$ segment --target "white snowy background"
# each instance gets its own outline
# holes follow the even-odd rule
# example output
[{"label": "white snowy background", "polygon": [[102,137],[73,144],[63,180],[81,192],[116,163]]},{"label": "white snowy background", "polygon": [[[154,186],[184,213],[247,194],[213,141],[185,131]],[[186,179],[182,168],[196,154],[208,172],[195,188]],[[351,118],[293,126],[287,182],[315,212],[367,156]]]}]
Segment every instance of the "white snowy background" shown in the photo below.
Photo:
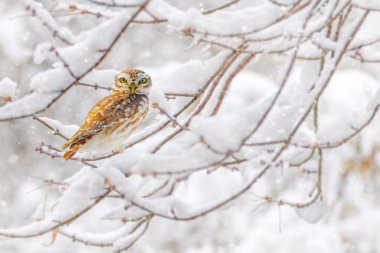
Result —
[{"label": "white snowy background", "polygon": [[[175,253],[216,252],[297,252],[380,252],[380,179],[379,166],[380,118],[376,115],[380,102],[380,29],[380,4],[374,0],[223,0],[203,1],[149,0],[83,0],[79,1],[28,0],[24,1],[0,1],[0,252],[119,252],[129,247],[128,252],[171,252]],[[116,73],[124,68],[140,68],[152,76],[151,109],[141,128],[126,143],[127,150],[121,154],[79,154],[72,160],[64,161],[58,148],[66,141],[60,137],[73,134],[90,108],[107,94]],[[189,107],[183,107],[197,95]]]}]

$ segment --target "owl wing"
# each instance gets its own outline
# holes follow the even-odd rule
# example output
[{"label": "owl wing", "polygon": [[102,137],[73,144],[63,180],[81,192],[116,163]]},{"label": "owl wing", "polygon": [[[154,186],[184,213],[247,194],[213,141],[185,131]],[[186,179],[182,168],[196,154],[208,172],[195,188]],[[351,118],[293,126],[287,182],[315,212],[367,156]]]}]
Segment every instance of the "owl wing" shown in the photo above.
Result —
[{"label": "owl wing", "polygon": [[72,148],[75,147],[72,154],[70,153],[71,156],[78,150],[79,146],[83,145],[95,135],[101,131],[108,128],[116,127],[122,123],[123,121],[119,119],[132,117],[133,115],[137,113],[137,106],[133,106],[133,102],[137,101],[130,98],[129,94],[113,94],[106,97],[100,101],[90,110],[80,128],[61,148],[62,151],[68,147]]}]

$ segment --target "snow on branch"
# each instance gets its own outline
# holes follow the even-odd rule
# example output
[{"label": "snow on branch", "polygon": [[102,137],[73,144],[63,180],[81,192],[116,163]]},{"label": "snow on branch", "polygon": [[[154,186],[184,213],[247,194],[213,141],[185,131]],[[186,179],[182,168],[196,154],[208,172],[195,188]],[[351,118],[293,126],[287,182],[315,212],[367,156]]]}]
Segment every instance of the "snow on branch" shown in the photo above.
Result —
[{"label": "snow on branch", "polygon": [[[370,63],[379,61],[370,54],[380,41],[380,35],[364,36],[370,15],[380,15],[377,4],[365,5],[347,0],[302,0],[288,1],[272,0],[246,6],[238,0],[230,1],[206,10],[193,8],[182,10],[161,0],[131,1],[85,1],[57,6],[56,10],[48,10],[36,1],[27,0],[27,8],[59,42],[51,41],[44,48],[51,53],[43,55],[56,63],[52,68],[34,75],[29,85],[30,92],[0,107],[0,122],[31,117],[48,129],[57,139],[57,143],[50,144],[42,143],[36,150],[47,157],[62,159],[62,152],[57,145],[67,139],[78,127],[74,125],[64,125],[59,120],[37,115],[44,112],[48,115],[52,105],[60,103],[62,97],[81,86],[108,91],[115,71],[103,64],[105,59],[117,54],[115,47],[133,26],[137,30],[152,29],[190,39],[192,47],[208,56],[206,60],[188,60],[165,72],[154,83],[150,98],[151,110],[144,124],[125,144],[126,152],[96,153],[80,153],[70,158],[71,162],[83,163],[84,167],[67,180],[54,207],[45,219],[20,228],[0,230],[0,235],[7,237],[34,237],[50,232],[54,238],[61,235],[87,245],[113,248],[114,252],[122,252],[131,247],[146,231],[156,217],[172,220],[190,221],[233,205],[249,192],[257,192],[263,204],[287,205],[301,212],[322,202],[323,188],[324,154],[347,143],[364,131],[375,120],[380,105],[376,95],[371,99],[358,99],[360,92],[348,98],[361,103],[360,110],[331,116],[320,108],[332,101],[326,98],[344,63]],[[275,194],[257,186],[266,178],[274,178],[272,172],[280,169],[292,175],[297,184],[304,182],[304,190],[289,196],[280,191]],[[92,222],[118,220],[119,224],[110,231],[98,233],[76,229],[83,216],[91,215]],[[74,35],[61,17],[66,17],[70,11],[78,18],[84,21],[95,16],[103,21]],[[281,63],[270,69],[272,78],[262,79],[255,68],[259,62],[275,60]],[[0,96],[13,97],[15,86],[4,78],[0,83]],[[304,219],[314,222],[324,216],[317,214]],[[339,124],[341,131],[333,134],[333,123]],[[374,93],[373,82],[367,81],[369,89]],[[66,12],[59,17],[57,10]],[[208,190],[199,193],[206,185]],[[97,209],[95,215],[88,212]]]}]

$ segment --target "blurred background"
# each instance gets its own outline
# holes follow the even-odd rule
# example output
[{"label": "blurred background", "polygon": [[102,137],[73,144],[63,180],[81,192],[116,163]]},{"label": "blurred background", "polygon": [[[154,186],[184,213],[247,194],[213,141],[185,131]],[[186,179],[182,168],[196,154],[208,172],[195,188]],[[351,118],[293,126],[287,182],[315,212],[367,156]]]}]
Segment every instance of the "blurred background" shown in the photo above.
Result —
[{"label": "blurred background", "polygon": [[[239,252],[243,253],[250,252],[356,252],[371,253],[380,252],[380,197],[379,157],[378,150],[380,120],[377,116],[369,127],[357,138],[343,146],[325,153],[323,181],[327,201],[308,211],[316,213],[316,223],[308,222],[313,218],[289,207],[273,205],[258,206],[260,200],[253,192],[236,201],[234,208],[226,208],[194,221],[186,222],[176,222],[157,219],[153,221],[149,231],[129,252]],[[48,158],[35,150],[42,143],[61,143],[48,129],[30,118],[7,122],[0,122],[0,228],[17,227],[42,218],[45,211],[42,203],[54,203],[59,195],[55,187],[47,187],[42,180],[51,179],[60,182],[80,169],[81,163]],[[216,54],[218,50],[214,48],[207,49],[201,46],[190,47],[192,39],[171,33],[164,23],[143,27],[135,24],[115,47],[112,52],[98,68],[122,70],[127,67],[142,68],[152,75],[153,80],[160,79],[162,74],[190,60],[198,59],[205,60]],[[51,68],[52,62],[48,60],[40,62],[34,51],[41,42],[52,41],[51,33],[26,11],[24,1],[0,1],[0,80],[7,76],[18,84],[15,100],[28,92],[30,78],[39,72]],[[348,61],[343,63],[338,73],[334,78],[332,88],[328,90],[321,106],[323,113],[339,114],[343,110],[355,109],[357,102],[369,100],[379,88],[379,64],[363,64],[357,61]],[[50,118],[58,118],[63,123],[79,125],[83,117],[94,104],[105,95],[107,91],[81,87],[69,91],[58,104],[51,107],[47,113]],[[51,234],[29,239],[0,239],[0,252],[109,252],[111,250],[81,245],[59,235],[54,245],[49,245]],[[264,84],[276,87],[276,78],[272,75],[283,62],[275,55],[253,62],[233,84],[250,81],[253,74]],[[183,1],[167,0],[166,2],[182,10],[195,9],[209,9],[224,4],[225,0],[201,1],[191,0]],[[84,19],[75,16],[63,16],[56,19],[69,24],[75,33],[102,21],[96,17]],[[273,175],[260,182],[264,187],[276,189],[287,189],[292,186],[291,177],[278,179],[279,171],[272,171]],[[56,8],[60,1],[40,0],[47,10]],[[380,20],[374,17],[363,32],[371,33]],[[259,4],[264,1],[243,1],[230,9]],[[323,212],[323,218],[319,220],[319,212]],[[335,128],[331,131],[341,131]],[[274,177],[279,181],[273,182]]]}]

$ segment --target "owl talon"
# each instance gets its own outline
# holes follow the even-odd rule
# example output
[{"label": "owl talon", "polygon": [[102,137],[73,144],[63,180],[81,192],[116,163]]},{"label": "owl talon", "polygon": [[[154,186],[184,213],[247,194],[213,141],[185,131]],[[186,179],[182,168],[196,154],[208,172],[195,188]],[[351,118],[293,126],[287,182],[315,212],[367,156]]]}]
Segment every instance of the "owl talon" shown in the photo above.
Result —
[{"label": "owl talon", "polygon": [[122,146],[120,146],[113,150],[114,153],[122,153],[124,151],[124,147]]}]

